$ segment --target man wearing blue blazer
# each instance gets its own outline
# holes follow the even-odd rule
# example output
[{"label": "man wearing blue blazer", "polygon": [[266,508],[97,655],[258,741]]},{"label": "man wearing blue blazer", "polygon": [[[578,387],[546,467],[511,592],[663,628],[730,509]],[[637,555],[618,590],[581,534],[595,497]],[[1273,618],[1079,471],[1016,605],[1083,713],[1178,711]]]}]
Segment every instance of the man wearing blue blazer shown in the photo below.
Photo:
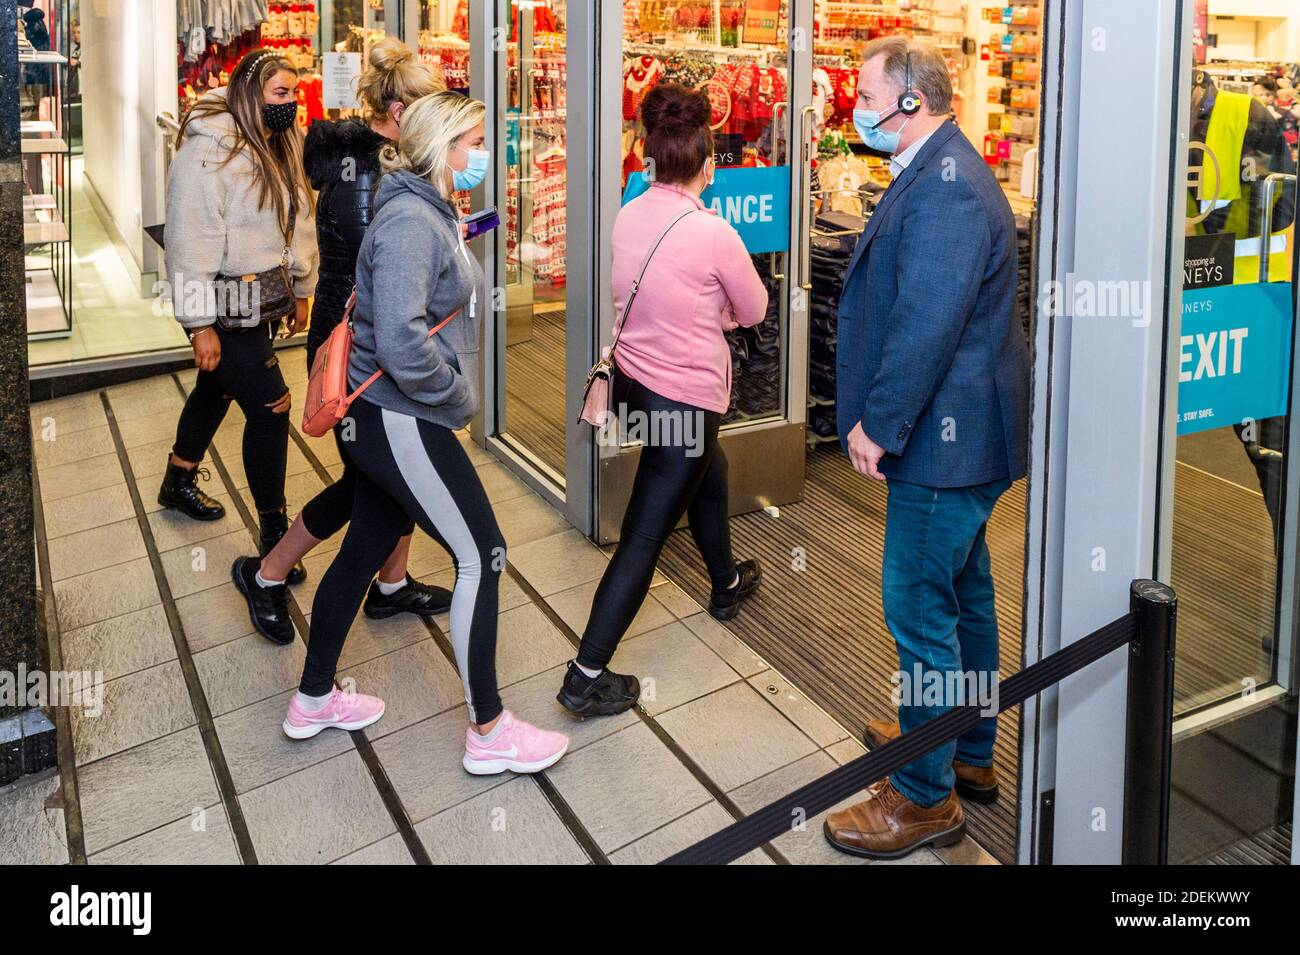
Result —
[{"label": "man wearing blue blazer", "polygon": [[[934,49],[901,36],[869,42],[859,77],[855,126],[867,145],[890,155],[894,179],[867,223],[845,275],[838,317],[837,415],[842,442],[856,471],[889,487],[881,584],[885,620],[896,641],[900,665],[897,677],[898,723],[871,721],[866,736],[873,748],[958,704],[993,701],[998,669],[998,626],[985,528],[998,498],[1026,471],[1029,410],[1029,356],[1016,306],[1017,252],[1015,223],[1007,199],[986,163],[948,116],[953,92],[945,62]],[[872,787],[868,800],[826,817],[825,836],[839,850],[874,858],[897,858],[921,846],[959,842],[966,829],[960,797],[993,803],[998,791],[992,767],[996,720],[988,717],[954,743],[940,747]]]}]

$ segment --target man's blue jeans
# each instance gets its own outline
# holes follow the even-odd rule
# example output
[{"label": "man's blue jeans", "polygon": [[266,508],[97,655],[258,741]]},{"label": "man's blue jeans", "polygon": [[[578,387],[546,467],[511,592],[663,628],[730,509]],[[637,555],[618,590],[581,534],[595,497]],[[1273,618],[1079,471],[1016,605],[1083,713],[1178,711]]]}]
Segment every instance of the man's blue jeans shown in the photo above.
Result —
[{"label": "man's blue jeans", "polygon": [[[886,624],[896,640],[904,693],[897,711],[903,734],[961,702],[945,691],[940,699],[915,697],[924,688],[915,681],[916,673],[944,675],[956,671],[977,675],[980,687],[992,687],[999,665],[998,624],[985,528],[998,498],[1011,485],[1008,479],[965,488],[933,488],[889,480],[882,579],[883,606]],[[915,803],[926,808],[943,800],[954,786],[953,758],[975,766],[991,766],[997,719],[985,719],[955,742],[950,742],[893,774],[893,786]],[[944,678],[940,686],[950,688],[954,683]]]}]

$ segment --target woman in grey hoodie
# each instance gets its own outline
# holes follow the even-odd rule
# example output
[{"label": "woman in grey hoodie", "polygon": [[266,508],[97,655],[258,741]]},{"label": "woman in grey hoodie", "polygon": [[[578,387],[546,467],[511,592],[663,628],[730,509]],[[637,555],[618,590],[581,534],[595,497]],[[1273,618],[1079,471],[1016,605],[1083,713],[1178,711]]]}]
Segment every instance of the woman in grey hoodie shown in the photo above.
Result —
[{"label": "woman in grey hoodie", "polygon": [[377,371],[384,371],[352,405],[342,431],[358,473],[351,523],[338,554],[322,579],[313,604],[308,652],[299,689],[290,701],[282,729],[292,738],[308,738],[331,726],[351,730],[370,725],[383,716],[384,702],[374,697],[340,690],[333,684],[341,648],[370,583],[411,521],[441,543],[455,559],[456,577],[450,609],[451,638],[466,697],[470,724],[462,766],[471,773],[537,772],[555,763],[567,750],[567,736],[534,727],[503,709],[497,687],[495,657],[499,579],[505,564],[505,543],[478,475],[455,433],[475,414],[480,399],[477,372],[481,319],[477,290],[484,276],[465,246],[453,191],[474,188],[487,172],[482,103],[449,91],[419,98],[404,112],[398,147],[380,152],[385,172],[376,193],[373,216],[357,260],[350,384],[354,389]]},{"label": "woman in grey hoodie", "polygon": [[[261,553],[269,551],[287,531],[284,494],[290,397],[272,345],[283,321],[291,334],[306,327],[308,301],[316,286],[318,251],[312,218],[313,202],[302,163],[302,134],[296,124],[297,69],[275,51],[253,50],[234,67],[228,87],[208,93],[191,108],[178,133],[179,146],[169,170],[164,236],[166,276],[171,286],[175,316],[189,334],[199,375],[181,413],[158,501],[197,520],[219,520],[225,513],[221,504],[196,487],[197,470],[233,399],[244,413],[243,464],[261,524]],[[265,309],[261,289],[269,300],[287,302],[280,315]],[[306,576],[299,565],[288,579],[296,583]]]}]

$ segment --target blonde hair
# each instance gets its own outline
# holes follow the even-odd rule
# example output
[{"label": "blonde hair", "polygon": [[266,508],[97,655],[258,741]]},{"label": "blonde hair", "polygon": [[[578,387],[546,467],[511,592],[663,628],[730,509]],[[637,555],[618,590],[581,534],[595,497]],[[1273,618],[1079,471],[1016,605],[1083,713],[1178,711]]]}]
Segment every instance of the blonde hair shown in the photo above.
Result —
[{"label": "blonde hair", "polygon": [[225,97],[205,97],[196,102],[182,121],[177,136],[177,149],[185,139],[191,122],[201,116],[227,113],[235,126],[234,141],[221,165],[226,165],[239,153],[246,153],[253,162],[259,184],[258,209],[264,209],[269,198],[273,206],[282,232],[287,232],[289,220],[289,196],[296,196],[298,208],[306,210],[309,217],[315,210],[303,163],[303,133],[296,122],[287,129],[267,135],[262,121],[263,87],[277,72],[286,71],[297,77],[297,70],[290,61],[272,50],[260,49],[250,50],[232,71]]},{"label": "blonde hair", "polygon": [[445,89],[445,82],[426,64],[419,61],[412,50],[396,37],[386,37],[374,43],[369,54],[367,67],[358,80],[358,96],[361,106],[362,119],[368,123],[385,116],[390,105],[396,102],[408,106],[419,98]]},{"label": "blonde hair", "polygon": [[391,144],[380,150],[380,163],[385,173],[404,168],[429,181],[444,198],[450,198],[451,191],[447,185],[448,158],[450,150],[459,138],[484,120],[486,109],[485,104],[457,92],[443,91],[419,99],[410,105],[403,114],[398,144],[395,149]]}]

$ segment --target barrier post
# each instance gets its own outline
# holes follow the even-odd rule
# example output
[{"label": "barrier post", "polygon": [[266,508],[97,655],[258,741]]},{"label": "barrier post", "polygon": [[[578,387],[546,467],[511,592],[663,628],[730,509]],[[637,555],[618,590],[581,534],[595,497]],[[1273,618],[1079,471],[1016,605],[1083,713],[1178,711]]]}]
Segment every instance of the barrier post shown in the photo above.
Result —
[{"label": "barrier post", "polygon": [[1164,865],[1167,861],[1172,739],[1176,613],[1176,597],[1171,587],[1153,580],[1135,580],[1130,587],[1130,608],[1138,614],[1136,638],[1130,643],[1128,668],[1122,856],[1123,864]]}]

